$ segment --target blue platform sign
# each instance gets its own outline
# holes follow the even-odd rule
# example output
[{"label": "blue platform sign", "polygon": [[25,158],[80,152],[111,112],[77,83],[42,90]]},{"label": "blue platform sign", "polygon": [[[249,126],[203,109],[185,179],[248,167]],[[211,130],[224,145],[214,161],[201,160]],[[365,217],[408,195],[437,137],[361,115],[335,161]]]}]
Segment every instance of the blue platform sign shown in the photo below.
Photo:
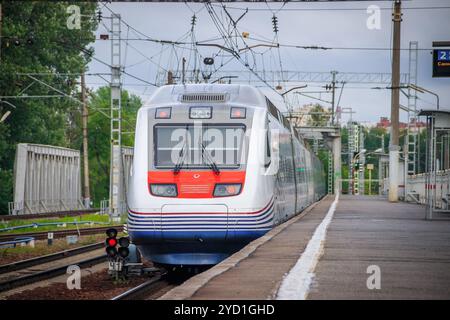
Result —
[{"label": "blue platform sign", "polygon": [[450,49],[436,49],[434,50],[433,51],[433,77],[450,77]]}]

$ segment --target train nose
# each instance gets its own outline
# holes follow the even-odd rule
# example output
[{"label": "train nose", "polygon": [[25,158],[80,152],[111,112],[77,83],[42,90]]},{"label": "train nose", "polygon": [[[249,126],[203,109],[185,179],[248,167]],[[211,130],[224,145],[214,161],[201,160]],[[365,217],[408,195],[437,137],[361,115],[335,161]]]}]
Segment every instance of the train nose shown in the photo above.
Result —
[{"label": "train nose", "polygon": [[163,205],[161,212],[161,230],[163,240],[170,241],[193,241],[201,243],[226,239],[228,226],[228,206],[218,204],[214,205],[183,205],[179,204],[173,205]]}]

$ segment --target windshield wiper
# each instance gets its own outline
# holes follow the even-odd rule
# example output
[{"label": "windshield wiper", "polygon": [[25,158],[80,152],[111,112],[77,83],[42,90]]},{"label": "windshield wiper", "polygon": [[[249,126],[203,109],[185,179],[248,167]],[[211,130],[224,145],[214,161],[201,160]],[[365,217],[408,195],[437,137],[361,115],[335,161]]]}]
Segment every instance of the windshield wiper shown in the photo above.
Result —
[{"label": "windshield wiper", "polygon": [[185,150],[186,144],[187,146],[186,140],[183,146],[180,151],[178,160],[177,161],[176,165],[175,165],[173,170],[174,174],[178,174],[180,171],[182,166],[183,166],[186,153]]},{"label": "windshield wiper", "polygon": [[210,167],[216,175],[220,174],[220,170],[217,165],[212,158],[209,153],[210,152],[207,152],[205,147],[202,141],[201,145],[202,149],[202,159],[205,153],[210,164]]}]

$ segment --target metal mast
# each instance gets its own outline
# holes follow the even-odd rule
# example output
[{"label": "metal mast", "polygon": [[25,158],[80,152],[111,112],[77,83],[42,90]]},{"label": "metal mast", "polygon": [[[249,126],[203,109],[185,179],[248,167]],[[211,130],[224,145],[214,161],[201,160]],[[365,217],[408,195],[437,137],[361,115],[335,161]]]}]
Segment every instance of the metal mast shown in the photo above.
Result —
[{"label": "metal mast", "polygon": [[109,206],[109,214],[113,220],[119,220],[121,212],[120,193],[120,186],[122,170],[121,151],[121,67],[121,19],[120,14],[113,13],[111,17],[111,96],[111,148],[110,171],[110,183]]},{"label": "metal mast", "polygon": [[[418,132],[417,121],[417,99],[416,92],[410,88],[408,88],[408,147],[408,165],[407,172],[410,176],[417,173],[416,165]],[[418,56],[418,41],[412,41],[409,45],[409,84],[417,85],[417,78]]]},{"label": "metal mast", "polygon": [[360,152],[361,152],[358,160],[359,162],[359,194],[364,196],[365,192],[365,164],[366,160],[365,153],[360,151],[364,150],[365,144],[364,139],[365,141],[365,139],[363,126],[360,126],[359,147]]},{"label": "metal mast", "polygon": [[400,59],[401,25],[402,18],[401,9],[401,0],[395,0],[393,18],[394,29],[393,32],[392,72],[391,112],[391,130],[389,150],[389,202],[398,202],[398,178],[399,156],[399,98],[400,76]]}]

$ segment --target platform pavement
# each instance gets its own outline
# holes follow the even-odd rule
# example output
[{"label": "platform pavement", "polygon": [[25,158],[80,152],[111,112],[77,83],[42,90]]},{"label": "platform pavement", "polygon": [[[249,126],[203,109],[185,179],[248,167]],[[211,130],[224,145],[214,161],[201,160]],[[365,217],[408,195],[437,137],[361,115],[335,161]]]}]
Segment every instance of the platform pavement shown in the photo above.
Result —
[{"label": "platform pavement", "polygon": [[[424,206],[402,203],[388,203],[386,199],[375,196],[341,196],[328,230],[323,253],[315,269],[315,275],[307,299],[450,299],[450,221],[424,221],[425,211]],[[323,200],[302,216],[293,219],[264,239],[259,239],[212,269],[192,278],[182,285],[168,292],[162,299],[274,299],[285,274],[289,272],[303,252],[316,228],[324,218],[334,198],[329,196]],[[380,268],[380,289],[368,290],[367,285],[368,274],[367,268],[374,265]]]},{"label": "platform pavement", "polygon": [[[341,196],[333,220],[329,226],[323,254],[315,270],[316,275],[309,292],[308,299],[450,299],[450,221],[437,220],[433,221],[425,221],[425,206],[403,203],[388,203],[385,198],[364,196]],[[380,271],[380,289],[368,290],[367,279],[373,272],[367,274],[367,268],[372,265],[378,266]]]}]

